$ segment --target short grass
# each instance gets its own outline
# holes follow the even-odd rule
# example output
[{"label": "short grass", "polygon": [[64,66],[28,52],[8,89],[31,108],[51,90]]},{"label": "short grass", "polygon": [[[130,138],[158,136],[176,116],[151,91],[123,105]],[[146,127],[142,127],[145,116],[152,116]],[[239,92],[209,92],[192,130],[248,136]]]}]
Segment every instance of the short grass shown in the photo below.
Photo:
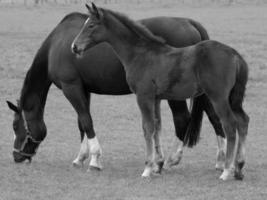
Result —
[{"label": "short grass", "polygon": [[[31,63],[35,53],[47,35],[65,14],[74,11],[86,12],[82,5],[66,6],[62,5],[54,6],[50,4],[42,7],[2,6],[0,10],[0,125],[0,200],[45,200],[49,199],[80,200],[86,199],[101,200],[150,200],[154,199],[165,200],[177,199],[182,200],[234,199],[241,200],[267,199],[267,127],[266,123],[267,109],[267,54],[267,25],[267,5],[236,5],[232,7],[196,7],[166,6],[161,8],[145,6],[113,5],[109,7],[122,12],[126,12],[135,19],[161,15],[190,17],[199,21],[207,28],[212,39],[218,40],[234,47],[244,56],[250,66],[250,75],[245,102],[245,108],[251,118],[247,143],[247,164],[245,168],[245,178],[243,182],[232,180],[222,182],[218,180],[220,172],[214,170],[214,165],[216,149],[216,138],[209,122],[205,118],[202,131],[202,139],[197,147],[185,150],[183,161],[179,166],[164,172],[162,176],[152,178],[144,181],[140,176],[144,166],[144,159],[145,147],[141,129],[140,115],[133,95],[117,97],[93,95],[92,104],[92,113],[94,120],[94,126],[104,151],[103,162],[105,167],[103,171],[87,173],[85,165],[83,169],[75,169],[70,165],[79,149],[79,134],[76,122],[76,115],[73,109],[63,96],[61,91],[54,87],[50,89],[46,107],[45,119],[48,130],[48,136],[41,146],[31,165],[23,164],[14,164],[11,154],[13,144],[12,121],[12,113],[8,109],[5,103],[7,99],[15,101],[19,94],[25,74]],[[170,113],[165,102],[162,106],[163,124],[163,143],[165,152],[168,152],[174,137],[174,130]]]}]

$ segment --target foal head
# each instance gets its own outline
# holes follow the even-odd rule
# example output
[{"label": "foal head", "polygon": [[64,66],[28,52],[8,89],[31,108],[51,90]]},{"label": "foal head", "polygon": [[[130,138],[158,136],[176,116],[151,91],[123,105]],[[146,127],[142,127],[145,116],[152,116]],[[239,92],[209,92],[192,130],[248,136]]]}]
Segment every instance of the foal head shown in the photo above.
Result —
[{"label": "foal head", "polygon": [[14,135],[13,156],[15,162],[18,163],[25,161],[27,159],[31,162],[31,158],[35,155],[39,145],[42,141],[46,135],[46,128],[44,123],[43,120],[33,119],[35,120],[27,120],[25,116],[25,112],[20,108],[19,104],[19,102],[17,106],[7,100],[8,107],[14,112],[13,129],[15,134]]},{"label": "foal head", "polygon": [[92,2],[92,7],[86,4],[86,6],[89,12],[89,16],[87,20],[85,22],[80,32],[76,37],[73,42],[71,46],[73,53],[80,55],[85,51],[90,48],[101,42],[105,41],[107,38],[107,34],[108,34],[103,22],[103,16],[104,18],[103,12],[100,8],[99,10]]}]

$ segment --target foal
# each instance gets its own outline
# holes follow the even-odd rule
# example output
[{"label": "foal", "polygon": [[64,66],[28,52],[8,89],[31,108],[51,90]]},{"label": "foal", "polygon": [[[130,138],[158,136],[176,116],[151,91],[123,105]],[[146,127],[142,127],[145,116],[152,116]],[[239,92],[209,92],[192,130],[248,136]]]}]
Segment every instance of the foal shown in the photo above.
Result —
[{"label": "foal", "polygon": [[[242,107],[248,75],[248,68],[246,63],[242,57],[232,48],[215,41],[205,41],[193,46],[182,48],[175,48],[167,45],[163,39],[154,35],[146,28],[123,15],[106,9],[98,9],[93,3],[91,8],[87,5],[89,12],[89,17],[82,29],[73,42],[72,47],[76,54],[80,54],[99,43],[103,42],[107,42],[111,45],[124,66],[126,73],[127,81],[132,91],[136,94],[137,102],[142,114],[142,121],[146,146],[146,164],[142,177],[149,177],[155,165],[156,172],[160,172],[163,161],[163,156],[161,148],[159,133],[161,128],[160,109],[160,103],[161,99],[175,100],[183,100],[191,97],[195,97],[204,93],[207,95],[220,119],[226,135],[227,143],[225,167],[220,179],[225,180],[229,178],[234,168],[234,174],[237,179],[243,179],[242,169],[244,165],[244,145],[247,133],[249,118]],[[237,129],[239,137],[237,149],[235,151],[236,134]]]}]

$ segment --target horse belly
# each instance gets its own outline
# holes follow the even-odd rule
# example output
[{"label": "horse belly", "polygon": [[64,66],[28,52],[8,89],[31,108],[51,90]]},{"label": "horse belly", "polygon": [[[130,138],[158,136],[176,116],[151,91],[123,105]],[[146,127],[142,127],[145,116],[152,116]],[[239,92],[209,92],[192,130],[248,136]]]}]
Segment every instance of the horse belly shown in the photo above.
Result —
[{"label": "horse belly", "polygon": [[158,96],[162,99],[175,100],[185,100],[185,99],[193,97],[202,92],[198,90],[198,87],[196,83],[192,83],[192,82],[190,83],[179,83],[175,84],[172,88]]}]

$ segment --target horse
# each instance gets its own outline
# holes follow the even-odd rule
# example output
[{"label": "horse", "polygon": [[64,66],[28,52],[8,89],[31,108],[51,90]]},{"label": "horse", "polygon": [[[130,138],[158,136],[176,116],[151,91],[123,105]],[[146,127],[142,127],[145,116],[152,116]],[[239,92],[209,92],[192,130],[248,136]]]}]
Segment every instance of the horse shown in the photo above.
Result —
[{"label": "horse", "polygon": [[[75,54],[82,56],[84,51],[100,43],[105,42],[109,43],[122,63],[126,73],[126,79],[131,90],[136,96],[137,103],[141,112],[142,124],[146,146],[146,157],[145,168],[141,177],[150,177],[156,167],[156,172],[160,170],[163,156],[160,139],[161,120],[160,111],[160,103],[162,99],[173,100],[183,100],[205,94],[212,104],[214,109],[222,124],[227,141],[225,167],[220,177],[221,180],[228,180],[234,169],[234,177],[239,180],[243,179],[244,175],[242,171],[245,162],[244,153],[244,145],[247,133],[249,118],[242,106],[248,78],[248,65],[242,57],[237,51],[230,47],[217,41],[210,40],[204,41],[188,47],[178,48],[168,45],[164,39],[155,35],[145,27],[139,23],[134,21],[120,13],[106,9],[98,8],[92,2],[92,7],[86,5],[89,12],[89,17],[84,24],[80,32],[73,41],[72,47]],[[237,149],[235,152],[236,134],[238,132]]]},{"label": "horse", "polygon": [[[15,162],[22,162],[27,159],[30,160],[36,153],[37,149],[41,142],[45,139],[47,131],[45,123],[43,118],[47,94],[52,83],[62,90],[65,96],[74,108],[78,116],[78,125],[81,137],[81,146],[77,156],[73,163],[74,166],[81,167],[84,161],[89,155],[88,142],[90,145],[91,159],[89,164],[90,168],[101,169],[99,143],[94,131],[92,118],[90,112],[90,97],[91,93],[110,95],[124,95],[132,93],[126,81],[125,72],[121,63],[108,44],[101,44],[87,51],[82,58],[77,59],[75,55],[71,53],[71,44],[75,37],[79,32],[88,17],[88,14],[76,13],[72,13],[65,16],[44,41],[37,53],[30,68],[27,72],[21,91],[19,102],[15,104],[8,101],[8,107],[15,112],[13,123],[13,127],[15,134],[13,157]],[[206,111],[217,135],[219,148],[217,155],[216,168],[222,168],[224,158],[223,143],[224,134],[220,123],[210,103],[204,95],[202,95],[194,100],[191,116],[185,101],[168,101],[173,117],[177,139],[174,140],[173,152],[166,161],[167,166],[177,165],[182,157],[184,136],[187,135],[189,147],[197,143],[199,137],[199,133],[203,110]],[[164,37],[170,45],[181,47],[191,45],[203,40],[209,39],[206,31],[199,23],[189,19],[182,18],[154,17],[155,18],[144,19],[140,21],[154,33]],[[87,137],[84,137],[85,132]]]}]

